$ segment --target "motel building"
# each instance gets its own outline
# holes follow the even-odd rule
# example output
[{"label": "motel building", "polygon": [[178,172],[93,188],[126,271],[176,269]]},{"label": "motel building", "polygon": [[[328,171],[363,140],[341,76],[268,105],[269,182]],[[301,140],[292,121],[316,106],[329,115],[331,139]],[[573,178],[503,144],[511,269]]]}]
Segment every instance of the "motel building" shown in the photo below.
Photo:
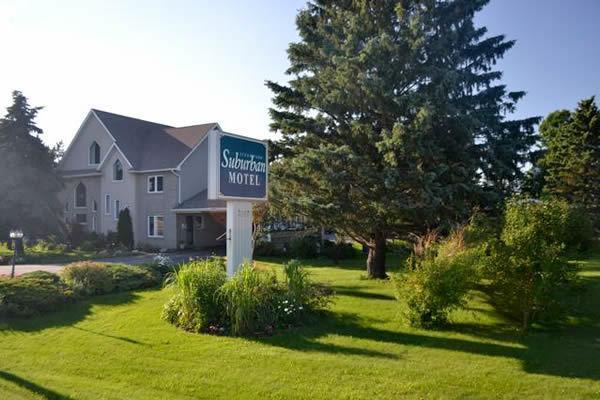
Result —
[{"label": "motel building", "polygon": [[206,249],[222,246],[227,247],[229,273],[240,262],[251,256],[252,203],[267,200],[268,159],[266,142],[223,131],[217,122],[181,127],[174,127],[93,109],[87,114],[59,165],[59,171],[66,184],[60,198],[64,207],[65,222],[79,224],[85,231],[103,234],[116,232],[119,212],[128,207],[132,220],[136,247],[165,250],[186,249]]}]

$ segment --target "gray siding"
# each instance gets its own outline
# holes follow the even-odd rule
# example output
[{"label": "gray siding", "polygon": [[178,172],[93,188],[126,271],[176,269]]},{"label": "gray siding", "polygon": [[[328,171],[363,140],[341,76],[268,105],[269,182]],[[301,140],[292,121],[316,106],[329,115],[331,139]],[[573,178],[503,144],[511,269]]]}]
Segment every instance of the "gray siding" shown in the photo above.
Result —
[{"label": "gray siding", "polygon": [[[163,172],[136,174],[136,196],[137,200],[136,229],[137,235],[135,240],[138,245],[146,245],[155,248],[173,249],[177,247],[177,226],[175,213],[171,211],[177,204],[178,182],[177,177],[170,171]],[[164,228],[164,238],[152,238],[147,236],[147,223],[149,216],[164,216],[165,227]],[[148,193],[147,188],[148,176],[163,176],[163,193]]]},{"label": "gray siding", "polygon": [[[92,221],[95,215],[96,223],[95,232],[101,232],[101,218],[100,185],[101,177],[84,177],[82,178],[69,178],[64,180],[65,186],[63,190],[58,196],[63,206],[65,222],[75,221],[75,214],[87,214],[87,223],[83,226],[86,231],[92,231]],[[86,207],[75,208],[75,188],[79,183],[83,183],[86,188]],[[96,212],[93,211],[93,201],[97,201],[98,209]],[[65,206],[68,202],[68,212]]]},{"label": "gray siding", "polygon": [[[114,217],[114,209],[116,200],[120,201],[120,209],[128,208],[132,217],[134,232],[134,238],[138,237],[139,233],[136,229],[136,209],[135,186],[135,175],[128,171],[129,166],[122,155],[114,148],[102,168],[101,187],[101,208],[102,232],[106,233],[110,231],[116,232],[117,226],[117,221]],[[121,162],[124,170],[123,176],[123,180],[118,182],[113,182],[113,165],[118,158]],[[107,215],[105,207],[105,194],[111,195],[111,202],[110,215]]]},{"label": "gray siding", "polygon": [[100,145],[100,160],[102,160],[113,143],[112,139],[95,116],[92,115],[83,125],[79,135],[72,144],[68,153],[61,164],[61,169],[66,170],[76,170],[92,168],[95,166],[89,166],[89,149],[94,140]]},{"label": "gray siding", "polygon": [[181,203],[188,199],[207,188],[208,160],[208,140],[205,139],[188,158],[181,167],[180,175],[181,177]]}]

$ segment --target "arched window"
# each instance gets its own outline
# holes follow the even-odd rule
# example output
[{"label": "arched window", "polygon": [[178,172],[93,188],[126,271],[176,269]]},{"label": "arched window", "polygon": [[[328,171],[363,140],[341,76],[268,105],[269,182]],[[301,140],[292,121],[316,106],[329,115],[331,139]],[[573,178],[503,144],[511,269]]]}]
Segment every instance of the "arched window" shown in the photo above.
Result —
[{"label": "arched window", "polygon": [[75,192],[75,207],[86,207],[86,196],[87,198],[86,188],[84,184],[80,182],[76,187]]},{"label": "arched window", "polygon": [[113,165],[113,180],[116,181],[122,181],[123,179],[123,170],[121,162],[117,159]]},{"label": "arched window", "polygon": [[89,164],[94,165],[100,164],[100,147],[97,142],[94,141],[90,147],[89,152]]}]

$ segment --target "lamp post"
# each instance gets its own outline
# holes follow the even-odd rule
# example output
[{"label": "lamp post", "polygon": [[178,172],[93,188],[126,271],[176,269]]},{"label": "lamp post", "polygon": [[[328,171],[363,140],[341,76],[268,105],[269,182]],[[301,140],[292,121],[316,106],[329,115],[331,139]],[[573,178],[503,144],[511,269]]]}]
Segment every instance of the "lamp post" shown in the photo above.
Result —
[{"label": "lamp post", "polygon": [[19,240],[23,238],[23,232],[20,230],[11,230],[9,234],[10,239],[12,240],[14,253],[13,256],[11,278],[14,278],[15,274],[15,265],[17,254],[17,240]]}]

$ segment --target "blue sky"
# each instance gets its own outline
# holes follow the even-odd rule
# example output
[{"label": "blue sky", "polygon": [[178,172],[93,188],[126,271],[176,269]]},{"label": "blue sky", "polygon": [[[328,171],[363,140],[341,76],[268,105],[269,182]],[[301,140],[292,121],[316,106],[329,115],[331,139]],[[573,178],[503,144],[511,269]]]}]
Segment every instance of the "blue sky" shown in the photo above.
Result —
[{"label": "blue sky", "polygon": [[[2,41],[3,61],[0,68],[0,109],[10,104],[10,92],[15,89],[23,91],[33,105],[45,105],[37,122],[45,130],[44,139],[49,143],[71,140],[88,110],[92,107],[177,126],[216,121],[226,130],[259,138],[270,138],[268,112],[271,95],[264,85],[266,79],[283,82],[288,64],[285,50],[289,42],[297,40],[294,21],[297,10],[306,3],[300,0],[144,1],[62,1],[0,0],[0,37]],[[497,66],[505,73],[503,80],[511,90],[524,90],[529,92],[516,113],[517,117],[542,115],[559,108],[573,108],[581,98],[600,94],[600,0],[493,0],[477,17],[476,22],[488,26],[490,34],[502,33],[518,43]]]}]

